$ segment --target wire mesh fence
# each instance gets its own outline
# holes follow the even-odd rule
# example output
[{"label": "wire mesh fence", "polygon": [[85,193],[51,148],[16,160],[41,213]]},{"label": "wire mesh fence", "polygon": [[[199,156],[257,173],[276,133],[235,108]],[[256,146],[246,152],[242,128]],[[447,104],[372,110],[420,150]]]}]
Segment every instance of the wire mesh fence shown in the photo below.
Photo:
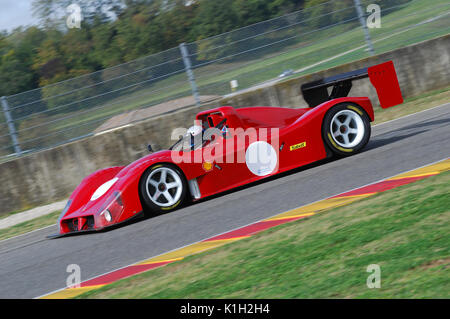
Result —
[{"label": "wire mesh fence", "polygon": [[[201,102],[203,96],[223,96],[260,85],[282,80],[287,77],[301,75],[366,57],[370,54],[355,7],[355,0],[335,0],[322,3],[305,9],[216,36],[186,44],[187,54],[195,79],[195,86]],[[0,155],[4,158],[21,155],[69,142],[95,133],[115,116],[131,111],[159,105],[158,112],[164,111],[174,100],[192,95],[193,87],[186,73],[186,65],[179,47],[113,67],[4,98],[7,105],[0,114]],[[442,35],[450,33],[450,3],[446,0],[436,0],[432,2],[425,0],[359,0],[366,19],[370,18],[369,5],[377,4],[381,10],[381,27],[369,29],[370,38],[376,54]],[[7,115],[11,118],[17,142],[12,139],[11,129],[7,122]],[[230,81],[235,81],[235,88],[230,87]],[[195,104],[196,99],[191,99],[188,104]],[[113,121],[108,127],[114,127]]]}]

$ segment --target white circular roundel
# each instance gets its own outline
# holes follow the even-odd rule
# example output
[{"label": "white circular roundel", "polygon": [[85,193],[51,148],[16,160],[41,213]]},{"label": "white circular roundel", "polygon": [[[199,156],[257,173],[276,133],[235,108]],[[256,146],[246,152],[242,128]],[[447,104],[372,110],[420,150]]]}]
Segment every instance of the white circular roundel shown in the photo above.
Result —
[{"label": "white circular roundel", "polygon": [[249,145],[246,151],[246,164],[249,170],[254,174],[258,176],[263,176],[271,174],[277,166],[277,160],[278,162],[277,154],[274,148],[268,143],[264,141],[258,141]]}]

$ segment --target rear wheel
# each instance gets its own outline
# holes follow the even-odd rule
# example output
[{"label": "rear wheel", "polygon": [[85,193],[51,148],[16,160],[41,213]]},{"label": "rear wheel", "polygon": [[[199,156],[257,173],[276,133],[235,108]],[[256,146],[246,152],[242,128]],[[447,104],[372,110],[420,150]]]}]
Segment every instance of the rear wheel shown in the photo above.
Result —
[{"label": "rear wheel", "polygon": [[322,130],[323,139],[329,148],[336,154],[345,156],[351,155],[359,151],[368,143],[371,133],[370,120],[367,114],[359,105],[352,103],[343,103],[335,106],[327,113],[324,119]]},{"label": "rear wheel", "polygon": [[182,205],[186,197],[187,185],[184,176],[176,166],[168,164],[158,164],[147,169],[141,178],[139,186],[140,196],[144,206],[152,213],[158,213],[172,210]]}]

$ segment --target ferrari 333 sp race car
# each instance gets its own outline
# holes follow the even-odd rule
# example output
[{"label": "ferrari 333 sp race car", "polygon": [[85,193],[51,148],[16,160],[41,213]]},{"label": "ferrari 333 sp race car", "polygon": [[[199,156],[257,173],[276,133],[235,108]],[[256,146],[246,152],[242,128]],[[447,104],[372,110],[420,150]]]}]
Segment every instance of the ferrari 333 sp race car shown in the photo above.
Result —
[{"label": "ferrari 333 sp race car", "polygon": [[171,148],[150,154],[126,166],[105,168],[86,177],[72,194],[58,220],[60,231],[55,237],[75,233],[100,230],[129,220],[143,213],[157,214],[181,207],[187,201],[194,201],[333,156],[347,156],[357,153],[368,143],[371,132],[370,122],[374,120],[373,107],[368,97],[347,97],[352,85],[352,80],[368,77],[375,88],[382,108],[390,107],[403,102],[393,62],[389,61],[378,65],[341,74],[302,85],[301,90],[309,108],[252,107],[238,108],[227,106],[201,112],[196,115],[195,124]]}]

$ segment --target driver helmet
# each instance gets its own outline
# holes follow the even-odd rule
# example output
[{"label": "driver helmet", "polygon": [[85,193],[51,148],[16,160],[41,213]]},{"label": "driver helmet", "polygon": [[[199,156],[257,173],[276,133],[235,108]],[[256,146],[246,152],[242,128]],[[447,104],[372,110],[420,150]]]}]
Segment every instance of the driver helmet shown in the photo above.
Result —
[{"label": "driver helmet", "polygon": [[188,141],[189,141],[190,147],[192,149],[194,149],[195,145],[200,142],[199,137],[201,140],[203,130],[202,126],[196,125],[192,126],[187,130],[186,136],[190,137]]},{"label": "driver helmet", "polygon": [[196,125],[192,126],[187,130],[187,135],[190,135],[195,136],[201,134],[203,129],[202,126]]}]

